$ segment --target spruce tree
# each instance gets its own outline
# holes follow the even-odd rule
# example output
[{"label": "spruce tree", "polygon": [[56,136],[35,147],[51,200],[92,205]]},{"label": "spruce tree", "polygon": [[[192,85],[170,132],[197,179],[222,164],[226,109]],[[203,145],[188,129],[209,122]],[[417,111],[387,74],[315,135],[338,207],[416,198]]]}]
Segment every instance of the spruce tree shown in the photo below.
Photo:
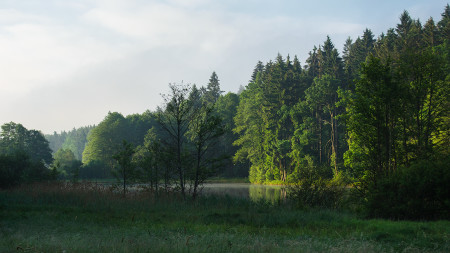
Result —
[{"label": "spruce tree", "polygon": [[216,102],[223,92],[223,91],[220,90],[220,85],[218,77],[216,73],[214,72],[213,72],[210,78],[204,94],[204,99],[207,103],[212,104],[213,104]]}]

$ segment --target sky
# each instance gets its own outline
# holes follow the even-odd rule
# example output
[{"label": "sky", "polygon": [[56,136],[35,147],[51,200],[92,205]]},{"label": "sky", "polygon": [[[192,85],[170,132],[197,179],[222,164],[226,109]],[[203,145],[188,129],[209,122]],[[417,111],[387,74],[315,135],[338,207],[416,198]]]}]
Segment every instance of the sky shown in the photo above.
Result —
[{"label": "sky", "polygon": [[40,130],[46,134],[100,123],[110,111],[116,111],[126,115],[154,110],[162,104],[161,94],[168,94],[168,83],[182,83],[206,86],[213,71],[217,72],[223,92],[237,92],[240,86],[246,86],[257,61],[266,62],[276,57],[279,52],[284,57],[297,55],[300,61],[304,62],[312,48],[324,43],[328,34],[340,53],[346,38],[351,37],[354,41],[367,27],[377,36],[396,25],[402,12],[407,9],[411,17],[424,23],[431,17],[437,22],[446,5],[447,0],[383,0],[375,1],[353,0],[319,0],[315,1],[285,0],[82,0],[0,0],[0,124],[11,122],[21,123],[28,129]]}]

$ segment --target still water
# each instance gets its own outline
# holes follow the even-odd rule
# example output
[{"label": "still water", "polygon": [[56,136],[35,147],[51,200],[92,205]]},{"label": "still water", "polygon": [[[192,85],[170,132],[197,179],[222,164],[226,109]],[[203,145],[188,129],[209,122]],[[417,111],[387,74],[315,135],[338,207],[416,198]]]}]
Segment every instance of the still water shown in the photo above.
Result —
[{"label": "still water", "polygon": [[204,187],[201,194],[210,195],[227,195],[235,197],[249,198],[253,201],[268,201],[274,203],[285,199],[286,195],[286,191],[283,186],[265,185],[256,185],[248,183],[208,183],[203,185]]}]

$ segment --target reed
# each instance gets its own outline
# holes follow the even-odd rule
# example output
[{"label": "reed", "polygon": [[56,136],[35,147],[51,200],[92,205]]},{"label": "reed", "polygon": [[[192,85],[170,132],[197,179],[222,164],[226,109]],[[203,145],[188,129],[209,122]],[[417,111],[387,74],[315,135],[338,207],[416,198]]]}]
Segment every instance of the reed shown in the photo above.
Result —
[{"label": "reed", "polygon": [[129,193],[125,198],[112,187],[105,187],[93,183],[81,184],[37,184],[0,192],[0,252],[256,252],[391,252],[405,251],[412,252],[449,252],[450,221],[418,222],[361,219],[356,214],[333,210],[319,209],[299,210],[288,203],[253,202],[247,199],[227,196],[204,196],[195,200],[185,199],[173,192],[158,195],[149,191]]}]

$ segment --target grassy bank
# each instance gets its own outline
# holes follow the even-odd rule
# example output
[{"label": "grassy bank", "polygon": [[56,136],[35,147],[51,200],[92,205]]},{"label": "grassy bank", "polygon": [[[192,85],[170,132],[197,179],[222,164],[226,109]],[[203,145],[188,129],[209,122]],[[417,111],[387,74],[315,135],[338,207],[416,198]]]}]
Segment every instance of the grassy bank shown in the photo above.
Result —
[{"label": "grassy bank", "polygon": [[243,199],[210,196],[195,201],[182,199],[174,195],[156,197],[150,194],[140,194],[130,195],[125,199],[120,195],[97,189],[93,186],[71,187],[42,185],[0,192],[0,252],[174,252],[330,252],[449,252],[450,221],[416,222],[377,220],[365,220],[351,214],[322,210],[301,211],[293,208],[287,204],[275,205],[256,203]]}]

